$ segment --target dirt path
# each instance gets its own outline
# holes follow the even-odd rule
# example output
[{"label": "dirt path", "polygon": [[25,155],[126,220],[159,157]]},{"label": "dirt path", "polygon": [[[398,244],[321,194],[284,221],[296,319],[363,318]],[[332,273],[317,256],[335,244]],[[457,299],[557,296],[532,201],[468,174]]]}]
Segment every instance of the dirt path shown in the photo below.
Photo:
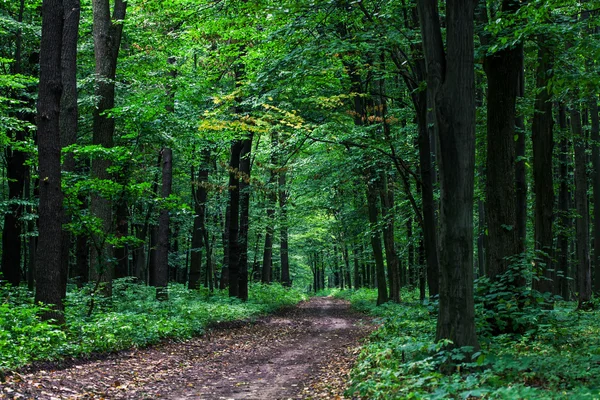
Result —
[{"label": "dirt path", "polygon": [[4,384],[0,383],[0,398],[59,399],[259,399],[342,398],[348,372],[356,356],[360,342],[372,329],[367,317],[352,312],[346,302],[329,298],[314,298],[280,315],[264,318],[255,323],[215,330],[209,335],[182,343],[171,343],[142,350],[134,350],[111,355],[102,360],[76,363],[70,367],[58,370],[44,369],[31,373],[8,377]]}]

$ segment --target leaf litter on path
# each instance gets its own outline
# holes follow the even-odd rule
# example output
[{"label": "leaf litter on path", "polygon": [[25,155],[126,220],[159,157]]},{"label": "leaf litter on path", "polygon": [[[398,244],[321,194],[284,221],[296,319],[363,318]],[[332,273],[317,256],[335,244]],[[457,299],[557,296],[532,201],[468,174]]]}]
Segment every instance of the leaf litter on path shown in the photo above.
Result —
[{"label": "leaf litter on path", "polygon": [[108,355],[104,358],[90,361],[80,360],[61,368],[60,364],[51,364],[35,371],[9,375],[0,384],[0,399],[237,399],[344,399],[343,395],[350,370],[358,353],[360,342],[374,328],[366,316],[351,311],[348,302],[338,299],[317,297],[279,314],[263,318],[251,323],[215,327],[209,334],[184,342],[171,342],[141,350],[137,349]]}]

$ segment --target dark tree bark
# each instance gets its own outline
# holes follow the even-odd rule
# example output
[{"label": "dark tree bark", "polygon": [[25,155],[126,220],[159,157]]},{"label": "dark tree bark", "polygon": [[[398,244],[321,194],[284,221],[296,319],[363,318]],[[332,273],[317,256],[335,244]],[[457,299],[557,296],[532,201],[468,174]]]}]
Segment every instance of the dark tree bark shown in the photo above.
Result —
[{"label": "dark tree bark", "polygon": [[38,97],[38,149],[40,185],[39,216],[39,233],[37,251],[36,292],[34,301],[52,305],[52,311],[44,313],[43,318],[54,318],[60,323],[64,322],[61,283],[61,247],[63,212],[63,195],[61,189],[61,165],[60,128],[59,124],[62,89],[61,62],[63,35],[63,0],[44,0],[42,4],[42,32],[40,56],[40,75]]},{"label": "dark tree bark", "polygon": [[353,265],[354,271],[354,289],[357,290],[361,288],[362,287],[361,278],[362,274],[361,273],[361,269],[359,261],[358,250],[358,246],[354,244],[353,243],[352,248]]},{"label": "dark tree bark", "polygon": [[418,0],[418,6],[428,78],[427,82],[434,94],[435,125],[438,133],[441,197],[440,226],[440,274],[440,296],[436,340],[450,339],[455,347],[470,346],[475,349],[479,347],[475,329],[473,291],[473,205],[475,138],[475,95],[473,30],[474,2],[469,0],[449,0],[446,4],[447,48],[443,43],[436,0]]},{"label": "dark tree bark", "polygon": [[251,159],[251,153],[253,136],[251,132],[242,142],[242,147],[240,155],[240,174],[241,176],[239,184],[240,208],[239,247],[239,261],[238,268],[239,278],[237,283],[239,287],[238,292],[238,297],[244,301],[248,299],[248,243],[249,221],[250,195]]},{"label": "dark tree bark", "polygon": [[380,305],[388,301],[387,286],[384,265],[383,254],[381,240],[381,236],[378,225],[378,218],[379,214],[378,199],[380,188],[379,178],[371,166],[368,172],[367,177],[367,199],[368,213],[370,225],[370,230],[371,244],[375,261],[376,274],[378,294],[377,305]]},{"label": "dark tree bark", "polygon": [[242,150],[243,144],[241,140],[235,140],[231,145],[230,161],[229,168],[229,225],[228,229],[229,233],[228,241],[229,255],[229,297],[239,297],[239,265],[240,257],[239,234],[240,189],[239,178],[240,156]]},{"label": "dark tree bark", "polygon": [[594,280],[593,283],[593,292],[598,295],[600,292],[600,146],[600,124],[598,112],[598,101],[595,95],[589,102],[589,108],[591,116],[591,129],[592,155],[592,177],[593,199],[593,261],[592,263]]},{"label": "dark tree bark", "polygon": [[[526,149],[525,129],[524,116],[517,113],[515,123],[517,138],[515,152],[516,159],[515,164],[515,184],[516,206],[516,219],[517,235],[519,242],[519,252],[522,253],[525,251],[527,232],[527,195],[528,189],[526,175],[526,161],[525,157]],[[519,67],[519,73],[517,89],[517,98],[524,98],[524,88],[525,84],[524,69],[523,62],[524,64],[523,46],[520,46],[520,58],[522,63]]]},{"label": "dark tree bark", "polygon": [[567,302],[570,298],[569,287],[569,236],[568,232],[572,225],[571,217],[569,217],[570,201],[571,196],[569,186],[570,181],[569,176],[569,160],[571,153],[569,150],[569,141],[567,138],[567,120],[565,106],[560,103],[559,110],[559,122],[561,130],[560,150],[559,159],[559,170],[560,184],[558,204],[558,209],[560,217],[560,229],[558,237],[558,267],[559,272],[557,282],[557,291]]},{"label": "dark tree bark", "polygon": [[[168,208],[164,205],[160,208],[156,254],[157,260],[155,281],[156,291],[156,296],[157,300],[168,300],[168,291],[167,291],[169,276],[168,254],[169,252],[169,224],[170,220]],[[162,166],[162,185],[161,196],[164,202],[171,195],[172,187],[172,150],[165,147],[162,151],[163,168]]]},{"label": "dark tree bark", "polygon": [[[127,2],[123,0],[115,0],[112,18],[110,11],[110,5],[108,0],[92,0],[93,14],[94,53],[96,65],[95,71],[97,78],[95,93],[98,102],[93,109],[93,134],[92,143],[107,148],[113,147],[113,138],[115,126],[114,118],[105,114],[107,110],[114,108],[115,100],[115,80],[118,55],[121,40],[123,25],[122,21],[125,17]],[[110,200],[98,194],[93,194],[91,201],[91,212],[102,221],[102,235],[95,235],[91,274],[95,280],[101,280],[108,283],[108,294],[110,294],[110,284],[113,275],[112,266],[109,261],[112,257],[112,253],[106,243],[106,237],[110,233],[112,225],[112,206]],[[111,180],[108,170],[111,161],[99,155],[94,160],[92,167],[92,177],[101,180]]]},{"label": "dark tree bark", "polygon": [[585,150],[585,139],[582,128],[581,115],[577,106],[573,106],[570,113],[571,121],[571,125],[574,141],[575,165],[575,206],[578,215],[576,219],[576,236],[577,270],[578,308],[583,309],[588,309],[591,305],[590,301],[592,292],[591,281],[591,272],[589,242],[589,213],[587,192],[588,186],[586,167],[587,167],[587,158]]},{"label": "dark tree bark", "polygon": [[[129,211],[126,199],[122,195],[117,204],[115,216],[116,220],[116,236],[119,238],[126,237],[129,232],[129,226],[128,222],[129,218]],[[114,248],[114,253],[116,265],[115,268],[115,278],[121,278],[129,276],[129,246],[125,243]]]},{"label": "dark tree bark", "polygon": [[552,60],[553,56],[551,50],[545,46],[541,37],[538,52],[538,64],[536,72],[536,83],[537,93],[534,106],[534,112],[532,126],[534,188],[535,198],[535,230],[534,234],[536,254],[536,271],[538,280],[534,280],[533,288],[543,293],[553,291],[553,286],[551,270],[552,266],[552,257],[553,235],[552,230],[554,199],[553,174],[552,162],[554,142],[553,135],[553,122],[551,96],[547,85],[551,78]]},{"label": "dark tree bark", "polygon": [[288,287],[291,286],[291,281],[289,265],[288,234],[287,204],[288,194],[286,186],[287,171],[285,169],[281,169],[278,174],[279,176],[279,193],[280,223],[280,249],[281,271],[281,281],[283,285]]},{"label": "dark tree bark", "polygon": [[223,221],[223,231],[222,235],[223,253],[223,261],[221,271],[221,275],[219,283],[219,288],[224,289],[228,287],[230,279],[229,274],[230,255],[229,238],[230,233],[229,229],[230,223],[230,202],[229,195],[227,205],[225,209],[225,221],[221,216],[220,220]]},{"label": "dark tree bark", "polygon": [[[206,229],[206,210],[207,190],[206,186],[208,182],[209,170],[210,148],[206,147],[201,152],[202,155],[198,172],[197,181],[192,184],[192,193],[194,204],[194,208],[196,216],[193,223],[191,258],[188,285],[190,289],[198,289],[200,283],[201,271],[201,262],[203,251],[207,256],[208,252],[208,244],[206,239],[208,236]],[[210,257],[206,257],[205,286],[212,286],[212,272],[210,267],[213,265],[208,262]]]},{"label": "dark tree bark", "polygon": [[[486,175],[486,215],[488,235],[486,253],[487,275],[493,281],[501,278],[508,271],[511,264],[515,262],[515,258],[520,252],[516,213],[515,188],[515,137],[516,101],[522,65],[522,44],[503,49],[484,58],[484,69],[488,77],[487,98],[487,152]],[[525,284],[524,274],[511,274],[509,280],[505,281],[510,291]],[[519,3],[505,0],[501,3],[504,12],[515,12]]]},{"label": "dark tree bark", "polygon": [[381,200],[381,211],[384,222],[383,227],[383,237],[388,273],[388,277],[390,284],[390,297],[392,301],[399,303],[400,299],[399,262],[394,241],[395,221],[393,210],[394,204],[394,196],[393,189],[389,187],[386,174],[382,174],[382,180],[383,184],[381,188],[380,196]]},{"label": "dark tree bark", "polygon": [[[77,102],[78,98],[77,83],[77,47],[80,17],[80,0],[64,0],[64,19],[63,44],[61,57],[63,90],[61,100],[60,123],[61,148],[76,144],[78,125],[78,107]],[[66,287],[69,270],[71,239],[71,233],[63,228],[61,249],[62,269],[62,288],[66,291]],[[64,155],[64,160],[62,168],[63,172],[69,173],[75,171],[75,161],[73,153],[69,152]],[[63,224],[71,222],[71,216],[65,213]]]}]

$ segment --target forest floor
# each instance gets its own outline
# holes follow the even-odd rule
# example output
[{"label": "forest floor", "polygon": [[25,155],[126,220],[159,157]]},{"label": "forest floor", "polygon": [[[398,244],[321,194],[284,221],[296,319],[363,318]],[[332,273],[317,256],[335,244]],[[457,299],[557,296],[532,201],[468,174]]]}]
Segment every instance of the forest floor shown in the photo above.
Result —
[{"label": "forest floor", "polygon": [[6,377],[0,385],[0,399],[251,399],[343,399],[348,374],[360,349],[361,342],[374,328],[369,317],[352,311],[347,301],[325,297],[316,297],[291,309],[253,322],[224,324],[214,327],[206,335],[184,342],[170,342],[144,349],[137,349],[106,355],[94,360],[74,360],[37,366]]}]

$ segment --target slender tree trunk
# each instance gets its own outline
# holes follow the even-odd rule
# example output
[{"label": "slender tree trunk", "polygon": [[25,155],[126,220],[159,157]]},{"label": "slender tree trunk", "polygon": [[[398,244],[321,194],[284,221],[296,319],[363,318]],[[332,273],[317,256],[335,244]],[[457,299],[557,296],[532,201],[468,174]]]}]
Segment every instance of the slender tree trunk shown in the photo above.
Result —
[{"label": "slender tree trunk", "polygon": [[[92,143],[106,148],[113,148],[113,138],[115,126],[115,120],[105,112],[115,107],[115,81],[117,61],[127,4],[124,0],[115,0],[112,18],[110,11],[110,5],[108,0],[92,0],[93,19],[94,52],[96,64],[95,70],[97,79],[95,93],[98,102],[93,109],[93,134]],[[101,280],[108,283],[106,294],[111,294],[110,284],[113,274],[111,262],[112,256],[111,249],[106,245],[106,240],[111,230],[112,222],[112,205],[110,200],[97,193],[92,196],[90,208],[93,215],[102,221],[100,236],[95,234],[91,273],[95,280]],[[110,180],[108,169],[111,161],[101,156],[97,156],[92,163],[92,176],[99,180]]]},{"label": "slender tree trunk", "polygon": [[[223,290],[228,287],[230,280],[229,270],[230,258],[230,249],[229,245],[230,237],[230,229],[229,231],[231,213],[230,212],[230,200],[228,197],[228,202],[225,211],[225,218],[223,226],[222,242],[223,246],[223,261],[221,271],[221,278],[219,284],[219,288]],[[219,220],[223,220],[222,216]]]},{"label": "slender tree trunk", "polygon": [[[209,234],[206,230],[206,210],[207,190],[206,186],[208,182],[210,153],[210,148],[206,147],[201,152],[202,155],[197,178],[192,187],[192,192],[196,217],[194,219],[193,225],[192,240],[191,259],[188,285],[190,289],[198,289],[201,275],[202,253],[208,254],[208,247],[206,238]],[[209,270],[211,265],[208,261],[211,258],[207,257],[205,277],[205,286],[210,286],[209,282],[212,280],[212,271]]]},{"label": "slender tree trunk", "polygon": [[[156,291],[156,296],[157,300],[168,300],[168,295],[169,265],[168,261],[169,249],[169,224],[170,220],[168,208],[164,205],[160,208],[156,254],[157,260],[155,281]],[[161,196],[164,202],[171,195],[172,187],[172,150],[165,147],[162,151],[163,166],[162,171],[162,185]]]},{"label": "slender tree trunk", "polygon": [[587,164],[585,148],[585,139],[581,124],[581,116],[577,106],[573,106],[570,111],[572,132],[574,139],[575,165],[575,203],[577,214],[576,227],[577,274],[578,302],[578,308],[583,309],[588,309],[591,305],[590,301],[592,292],[591,283],[591,272],[589,242],[589,214],[587,193],[588,185],[586,168]]},{"label": "slender tree trunk", "polygon": [[352,246],[352,250],[354,274],[354,289],[357,290],[361,288],[362,287],[361,280],[361,272],[358,254],[357,246],[354,244]]},{"label": "slender tree trunk", "polygon": [[289,287],[292,283],[290,274],[289,263],[288,236],[288,229],[287,206],[288,193],[286,185],[287,171],[283,169],[279,171],[279,192],[280,222],[280,249],[281,271],[281,281],[283,285]]},{"label": "slender tree trunk", "polygon": [[64,15],[63,2],[59,0],[44,0],[42,4],[42,31],[40,57],[40,73],[37,110],[38,114],[38,149],[40,185],[39,216],[39,231],[36,261],[36,288],[35,301],[52,305],[52,310],[41,315],[45,319],[53,318],[60,323],[64,323],[62,282],[61,245],[63,213],[63,196],[61,188],[61,168],[60,127],[59,122],[62,91],[61,62],[63,35],[63,19]]},{"label": "slender tree trunk", "polygon": [[446,7],[447,47],[443,45],[436,0],[417,0],[428,78],[427,83],[434,93],[435,124],[438,134],[441,196],[440,227],[440,285],[440,297],[436,339],[450,339],[454,347],[471,346],[474,350],[479,347],[475,327],[473,291],[473,208],[475,142],[475,93],[473,32],[474,2],[469,0],[448,0]]},{"label": "slender tree trunk", "polygon": [[253,136],[251,132],[242,142],[242,147],[240,155],[240,173],[241,177],[239,185],[240,207],[239,249],[240,256],[239,262],[238,297],[244,301],[248,299],[248,245],[249,223],[250,193],[251,159],[251,153]]},{"label": "slender tree trunk", "polygon": [[231,145],[229,181],[229,236],[228,240],[229,256],[229,297],[239,297],[239,267],[240,257],[239,234],[240,188],[239,179],[240,155],[243,144],[241,140],[235,140]]},{"label": "slender tree trunk", "polygon": [[370,168],[368,172],[367,183],[367,201],[370,226],[370,231],[371,243],[376,266],[377,287],[378,291],[377,305],[380,305],[388,301],[387,286],[384,267],[383,254],[381,242],[381,235],[379,232],[378,221],[379,209],[377,202],[379,191],[378,183],[379,179],[373,168]]},{"label": "slender tree trunk", "polygon": [[594,279],[593,286],[593,290],[596,295],[600,295],[600,146],[600,124],[598,110],[598,101],[595,95],[590,99],[591,129],[592,155],[592,176],[593,198],[593,264],[592,262]]},{"label": "slender tree trunk", "polygon": [[[519,242],[519,252],[524,253],[526,248],[527,226],[527,193],[528,189],[526,177],[526,145],[524,116],[517,113],[515,123],[516,132],[517,136],[515,152],[516,159],[515,166],[515,184],[516,206],[516,219],[517,235]],[[523,46],[521,44],[520,53],[521,64],[519,67],[519,73],[517,89],[517,98],[524,98],[524,85],[525,87]]]},{"label": "slender tree trunk", "polygon": [[551,78],[551,70],[553,65],[551,52],[543,43],[543,38],[540,38],[540,44],[538,52],[538,66],[536,72],[536,85],[537,89],[532,126],[534,187],[535,199],[535,230],[534,234],[536,254],[536,273],[538,280],[534,280],[533,288],[543,293],[553,291],[553,286],[551,270],[552,266],[552,252],[553,238],[552,229],[554,197],[552,159],[554,142],[553,137],[553,126],[552,105],[548,85]]},{"label": "slender tree trunk", "polygon": [[382,174],[382,179],[383,183],[380,194],[381,202],[382,217],[384,221],[383,228],[383,238],[386,257],[386,261],[388,270],[388,278],[390,282],[390,296],[392,301],[399,303],[400,301],[399,263],[394,240],[395,223],[393,210],[394,204],[394,196],[393,189],[389,188],[386,174]]},{"label": "slender tree trunk", "polygon": [[559,192],[558,207],[560,218],[560,228],[558,238],[558,268],[560,272],[558,276],[557,289],[558,293],[567,301],[570,299],[569,286],[569,236],[568,232],[572,226],[572,222],[569,216],[570,201],[569,176],[568,172],[569,168],[569,160],[571,153],[569,150],[569,142],[567,138],[568,133],[566,112],[564,104],[560,104],[559,109],[559,122],[561,130],[559,165],[560,187]]}]

